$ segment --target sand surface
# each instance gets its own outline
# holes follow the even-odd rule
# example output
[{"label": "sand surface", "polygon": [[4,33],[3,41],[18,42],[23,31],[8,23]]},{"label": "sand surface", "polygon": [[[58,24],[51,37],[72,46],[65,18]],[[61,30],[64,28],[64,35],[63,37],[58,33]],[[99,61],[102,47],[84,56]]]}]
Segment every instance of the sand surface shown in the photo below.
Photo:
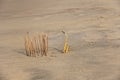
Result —
[{"label": "sand surface", "polygon": [[[120,80],[120,8],[120,0],[0,0],[0,80]],[[40,32],[44,32],[48,33],[49,37],[49,51],[47,57],[29,57],[25,55],[24,44],[24,37],[27,31],[33,33]],[[64,36],[61,32],[61,30],[65,30],[69,36],[69,43],[71,48],[69,53],[65,54],[61,53],[63,46]]]}]

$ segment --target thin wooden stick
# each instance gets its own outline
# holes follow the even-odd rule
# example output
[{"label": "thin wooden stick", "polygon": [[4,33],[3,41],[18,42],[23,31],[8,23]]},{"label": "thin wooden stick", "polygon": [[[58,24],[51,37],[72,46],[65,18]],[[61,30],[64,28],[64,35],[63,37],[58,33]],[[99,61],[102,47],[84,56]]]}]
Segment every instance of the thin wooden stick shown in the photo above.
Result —
[{"label": "thin wooden stick", "polygon": [[34,46],[35,54],[36,52],[39,57],[39,53],[38,50],[39,52],[38,47],[37,38],[38,37],[34,36]]},{"label": "thin wooden stick", "polygon": [[43,43],[42,41],[43,45],[43,55],[47,56],[46,55],[45,50],[45,34],[43,34],[42,37]]},{"label": "thin wooden stick", "polygon": [[34,58],[36,56],[35,49],[33,45],[33,42],[31,38],[31,47],[30,45],[31,49],[32,55]]},{"label": "thin wooden stick", "polygon": [[28,46],[30,54],[31,57],[33,53],[32,51],[31,42],[31,41],[29,38],[29,42]]},{"label": "thin wooden stick", "polygon": [[29,53],[27,43],[27,35],[25,38],[25,45],[24,43],[25,47],[26,55],[29,56]]},{"label": "thin wooden stick", "polygon": [[44,47],[44,55],[47,56],[46,51],[46,38],[45,34],[43,35],[43,39],[44,43],[43,41]]},{"label": "thin wooden stick", "polygon": [[[37,53],[39,57],[39,53],[40,53],[39,38],[38,37],[36,38]],[[37,35],[38,36],[38,35]]]},{"label": "thin wooden stick", "polygon": [[30,56],[31,52],[30,51],[30,45],[29,47],[30,43],[29,39],[30,41],[29,32],[27,32],[27,34],[25,38],[25,42],[26,50],[26,55],[29,56]]},{"label": "thin wooden stick", "polygon": [[44,36],[45,44],[44,42],[45,48],[45,54],[47,57],[48,45],[48,37],[46,33]]},{"label": "thin wooden stick", "polygon": [[38,50],[39,56],[41,52],[40,40],[40,37],[39,33],[37,39]]},{"label": "thin wooden stick", "polygon": [[38,35],[37,43],[38,47],[38,52],[40,55],[41,50],[40,52],[41,46],[40,45],[39,34]]},{"label": "thin wooden stick", "polygon": [[42,56],[44,55],[43,50],[43,34],[42,32],[39,36],[40,45],[41,51],[40,49],[41,53],[41,57]]}]

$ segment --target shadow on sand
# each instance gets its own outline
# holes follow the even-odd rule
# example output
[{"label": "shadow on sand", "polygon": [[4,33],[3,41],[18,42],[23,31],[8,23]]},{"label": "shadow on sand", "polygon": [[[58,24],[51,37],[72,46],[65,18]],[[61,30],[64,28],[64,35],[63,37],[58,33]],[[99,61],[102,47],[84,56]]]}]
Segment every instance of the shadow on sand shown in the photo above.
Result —
[{"label": "shadow on sand", "polygon": [[31,69],[27,69],[26,71],[30,73],[31,77],[30,80],[52,80],[52,77],[50,71],[49,71],[42,69],[33,68]]},{"label": "shadow on sand", "polygon": [[9,80],[5,78],[7,77],[4,77],[0,72],[0,80]]},{"label": "shadow on sand", "polygon": [[26,55],[26,53],[24,49],[16,49],[13,51],[23,55]]}]

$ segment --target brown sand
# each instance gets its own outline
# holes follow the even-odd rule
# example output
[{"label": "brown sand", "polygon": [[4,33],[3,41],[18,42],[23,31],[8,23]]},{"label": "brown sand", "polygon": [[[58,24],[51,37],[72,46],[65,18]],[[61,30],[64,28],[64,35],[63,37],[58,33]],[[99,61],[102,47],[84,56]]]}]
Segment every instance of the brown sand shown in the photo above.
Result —
[{"label": "brown sand", "polygon": [[[0,80],[120,80],[120,8],[119,10],[120,4],[120,0],[0,0],[0,57]],[[49,52],[47,57],[29,57],[25,55],[24,44],[24,37],[27,31],[32,33],[39,32],[44,32],[48,33],[49,37]],[[70,54],[62,54],[61,51],[63,47],[64,37],[60,30],[65,30],[69,35],[69,41],[71,49]]]}]

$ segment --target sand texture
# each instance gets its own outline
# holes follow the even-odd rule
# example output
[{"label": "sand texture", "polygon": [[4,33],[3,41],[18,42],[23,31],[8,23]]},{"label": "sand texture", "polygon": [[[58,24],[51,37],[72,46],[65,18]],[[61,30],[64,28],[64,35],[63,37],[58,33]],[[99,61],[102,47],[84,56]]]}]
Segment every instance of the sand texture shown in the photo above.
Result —
[{"label": "sand texture", "polygon": [[[120,80],[120,0],[0,0],[0,80]],[[48,56],[28,57],[25,53],[24,42],[24,38],[27,32],[29,32],[34,35],[34,34],[44,32],[48,34],[49,48],[48,52]],[[70,52],[67,54],[63,54],[62,51],[64,43],[64,34],[60,31],[65,30],[68,34],[69,38]]]}]

